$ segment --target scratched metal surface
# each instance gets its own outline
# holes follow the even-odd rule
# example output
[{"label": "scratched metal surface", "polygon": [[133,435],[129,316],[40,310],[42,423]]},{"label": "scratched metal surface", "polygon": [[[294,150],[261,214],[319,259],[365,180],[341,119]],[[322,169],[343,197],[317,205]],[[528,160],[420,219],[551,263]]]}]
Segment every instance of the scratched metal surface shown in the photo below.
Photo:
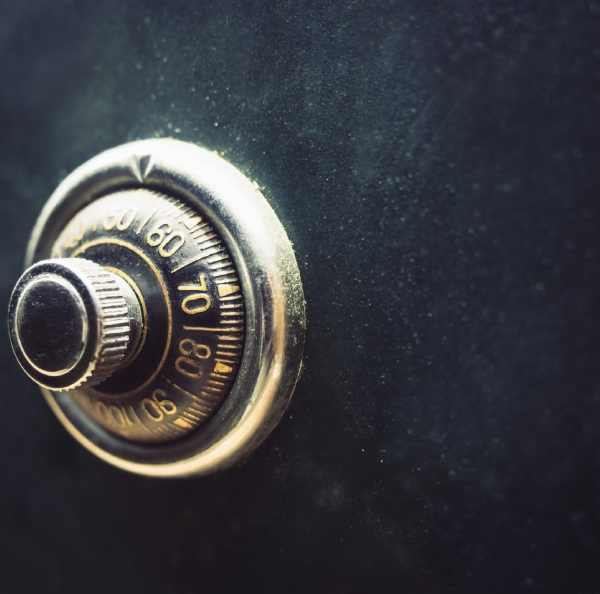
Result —
[{"label": "scratched metal surface", "polygon": [[466,1],[184,2],[0,1],[0,200],[3,308],[20,269],[28,233],[44,200],[67,172],[102,149],[138,138],[174,135],[218,150],[265,187],[295,244],[304,279],[310,320],[305,372],[288,415],[262,449],[242,466],[220,475],[186,482],[162,482],[125,475],[95,460],[66,435],[9,354],[7,339],[0,346],[3,386],[0,423],[2,591],[190,593],[204,590],[265,592],[588,593],[597,592],[600,393],[599,205],[600,9],[598,2]]}]

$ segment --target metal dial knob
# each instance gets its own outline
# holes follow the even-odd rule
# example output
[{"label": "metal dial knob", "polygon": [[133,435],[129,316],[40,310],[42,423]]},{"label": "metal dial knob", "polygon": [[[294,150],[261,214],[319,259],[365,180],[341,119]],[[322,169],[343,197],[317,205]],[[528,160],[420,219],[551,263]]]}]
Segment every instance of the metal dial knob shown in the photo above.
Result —
[{"label": "metal dial knob", "polygon": [[61,258],[41,261],[28,269],[18,281],[11,298],[9,309],[9,332],[14,352],[24,371],[39,385],[57,391],[67,391],[86,386],[96,385],[107,379],[112,373],[128,364],[136,352],[143,324],[140,304],[134,291],[124,279],[93,262],[82,258]]}]

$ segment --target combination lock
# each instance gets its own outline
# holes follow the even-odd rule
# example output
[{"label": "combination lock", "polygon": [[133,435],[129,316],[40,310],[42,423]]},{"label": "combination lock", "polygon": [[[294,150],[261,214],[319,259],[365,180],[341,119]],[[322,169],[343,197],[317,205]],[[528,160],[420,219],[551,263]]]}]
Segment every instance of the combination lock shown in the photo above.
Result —
[{"label": "combination lock", "polygon": [[27,268],[14,288],[9,307],[9,334],[16,358],[27,375],[36,382],[59,420],[78,441],[102,459],[125,470],[151,476],[173,477],[209,473],[235,462],[256,447],[276,425],[285,410],[299,376],[304,341],[305,311],[300,277],[292,247],[278,219],[256,185],[216,154],[191,144],[169,139],[133,142],[102,153],[72,172],[51,196],[36,225],[27,251]]}]

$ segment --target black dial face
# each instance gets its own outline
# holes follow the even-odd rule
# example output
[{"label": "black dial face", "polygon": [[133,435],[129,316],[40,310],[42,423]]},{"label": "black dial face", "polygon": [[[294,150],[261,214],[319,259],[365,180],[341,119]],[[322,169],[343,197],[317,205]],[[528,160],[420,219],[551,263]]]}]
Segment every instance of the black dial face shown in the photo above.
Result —
[{"label": "black dial face", "polygon": [[98,199],[83,209],[69,221],[55,242],[52,257],[78,257],[92,260],[125,279],[135,289],[143,311],[144,329],[138,350],[127,367],[117,372],[102,384],[73,391],[72,396],[85,412],[112,433],[136,442],[156,443],[174,440],[192,432],[215,412],[231,390],[241,360],[244,338],[244,301],[237,271],[226,244],[202,211],[169,196],[145,189],[119,191]]}]

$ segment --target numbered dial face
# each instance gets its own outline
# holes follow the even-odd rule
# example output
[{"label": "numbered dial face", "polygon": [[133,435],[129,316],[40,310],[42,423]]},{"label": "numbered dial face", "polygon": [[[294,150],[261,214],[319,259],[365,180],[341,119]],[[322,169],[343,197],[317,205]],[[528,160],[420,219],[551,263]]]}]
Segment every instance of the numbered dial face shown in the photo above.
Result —
[{"label": "numbered dial face", "polygon": [[102,384],[73,391],[72,396],[87,414],[111,432],[132,441],[150,443],[171,441],[187,435],[210,418],[227,396],[235,380],[244,344],[244,300],[236,268],[225,243],[203,212],[171,197],[146,189],[120,191],[98,199],[83,209],[70,220],[56,240],[52,252],[53,258],[76,257],[91,260],[123,278],[136,290],[144,318],[144,332],[137,351],[127,367],[117,372]]}]

